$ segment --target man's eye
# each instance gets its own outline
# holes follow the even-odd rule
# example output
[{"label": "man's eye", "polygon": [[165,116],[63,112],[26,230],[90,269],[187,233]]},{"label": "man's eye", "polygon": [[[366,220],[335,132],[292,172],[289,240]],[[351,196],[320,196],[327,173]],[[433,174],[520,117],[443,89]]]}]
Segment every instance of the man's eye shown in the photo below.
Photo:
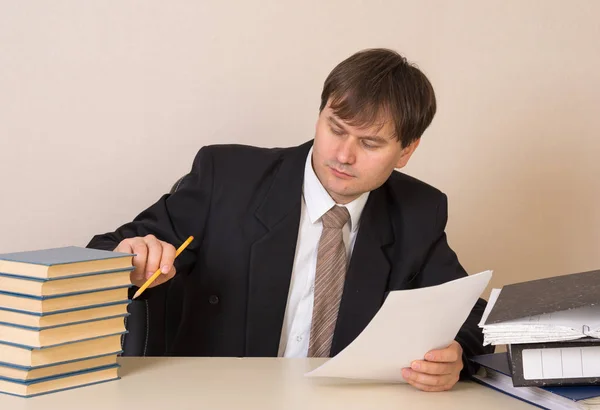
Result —
[{"label": "man's eye", "polygon": [[336,135],[341,135],[343,134],[343,130],[336,129],[332,127],[331,126],[331,131]]},{"label": "man's eye", "polygon": [[363,146],[368,149],[373,149],[377,147],[376,145],[368,141],[363,140],[362,143]]}]

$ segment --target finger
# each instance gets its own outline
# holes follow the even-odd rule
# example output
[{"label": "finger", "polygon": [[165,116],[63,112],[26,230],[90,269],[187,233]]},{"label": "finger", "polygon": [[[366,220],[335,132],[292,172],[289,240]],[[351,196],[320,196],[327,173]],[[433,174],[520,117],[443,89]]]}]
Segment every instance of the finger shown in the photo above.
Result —
[{"label": "finger", "polygon": [[444,375],[451,374],[455,369],[456,365],[454,364],[440,362],[414,361],[411,365],[411,369],[423,373],[433,375]]},{"label": "finger", "polygon": [[[113,251],[114,252],[119,252],[123,253],[134,254],[133,247],[131,241],[128,239],[121,241],[118,245]],[[138,279],[137,275],[140,273],[135,270],[135,257],[133,257],[132,260],[132,264],[134,265],[134,269],[131,273],[131,276],[136,279]]]},{"label": "finger", "polygon": [[425,360],[432,362],[455,362],[462,358],[462,349],[457,342],[453,342],[451,345],[446,348],[442,349],[432,350],[428,352],[425,356]]},{"label": "finger", "polygon": [[131,244],[132,253],[136,255],[133,259],[134,271],[132,276],[137,280],[141,280],[144,278],[144,274],[146,265],[148,250],[146,245],[144,241],[140,238],[131,238],[129,243]]},{"label": "finger", "polygon": [[452,375],[433,375],[417,372],[410,369],[406,368],[402,370],[403,377],[408,381],[412,381],[420,384],[432,386],[443,386],[451,383],[454,376]]},{"label": "finger", "polygon": [[159,269],[159,265],[162,257],[162,246],[158,239],[152,235],[147,235],[144,240],[148,247],[148,256],[146,264],[145,274],[146,280],[151,276]]},{"label": "finger", "polygon": [[427,385],[412,381],[409,381],[408,383],[418,389],[423,391],[430,392],[438,392],[450,390],[453,386],[450,385],[434,386]]},{"label": "finger", "polygon": [[166,275],[170,274],[170,270],[172,269],[176,254],[176,250],[174,246],[164,241],[160,241],[162,248],[162,255],[160,263],[162,273]]},{"label": "finger", "polygon": [[172,267],[168,274],[164,275],[159,275],[155,281],[149,285],[150,288],[153,287],[160,285],[166,282],[172,278],[176,274],[176,270],[175,267]]},{"label": "finger", "polygon": [[132,253],[133,250],[130,239],[123,239],[113,251],[115,252],[128,253]]}]

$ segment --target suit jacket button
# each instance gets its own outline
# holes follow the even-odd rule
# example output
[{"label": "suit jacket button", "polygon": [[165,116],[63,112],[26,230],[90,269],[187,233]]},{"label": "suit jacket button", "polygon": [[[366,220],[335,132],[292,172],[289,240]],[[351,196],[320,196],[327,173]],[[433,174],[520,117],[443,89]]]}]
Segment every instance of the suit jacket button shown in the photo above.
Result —
[{"label": "suit jacket button", "polygon": [[219,298],[215,295],[210,295],[209,298],[209,303],[213,305],[217,304],[219,302]]}]

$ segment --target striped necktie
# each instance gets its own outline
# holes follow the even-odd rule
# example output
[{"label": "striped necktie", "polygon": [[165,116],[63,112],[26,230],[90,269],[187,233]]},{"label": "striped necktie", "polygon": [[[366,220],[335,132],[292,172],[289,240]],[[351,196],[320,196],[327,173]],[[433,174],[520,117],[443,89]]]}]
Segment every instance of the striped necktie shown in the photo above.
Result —
[{"label": "striped necktie", "polygon": [[343,240],[342,228],[347,222],[350,216],[346,207],[334,206],[322,216],[323,229],[318,247],[313,310],[308,357],[325,357],[329,356],[346,274],[346,250]]}]

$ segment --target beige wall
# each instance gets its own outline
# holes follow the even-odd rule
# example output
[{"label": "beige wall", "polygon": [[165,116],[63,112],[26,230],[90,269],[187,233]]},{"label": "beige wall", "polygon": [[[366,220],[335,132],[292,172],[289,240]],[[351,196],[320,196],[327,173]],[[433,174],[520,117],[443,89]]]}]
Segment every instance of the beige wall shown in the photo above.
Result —
[{"label": "beige wall", "polygon": [[406,171],[446,191],[450,201],[449,237],[466,268],[472,273],[489,268],[495,270],[494,286],[537,277],[600,268],[600,30],[598,1],[398,1],[186,1],[1,1],[0,8],[0,182],[3,194],[0,203],[0,253],[66,245],[85,245],[93,234],[114,229],[158,198],[188,168],[196,151],[204,144],[234,142],[269,146],[298,144],[312,137],[322,81],[336,63],[362,47],[392,47],[415,61],[430,77],[438,94],[439,112]]}]

